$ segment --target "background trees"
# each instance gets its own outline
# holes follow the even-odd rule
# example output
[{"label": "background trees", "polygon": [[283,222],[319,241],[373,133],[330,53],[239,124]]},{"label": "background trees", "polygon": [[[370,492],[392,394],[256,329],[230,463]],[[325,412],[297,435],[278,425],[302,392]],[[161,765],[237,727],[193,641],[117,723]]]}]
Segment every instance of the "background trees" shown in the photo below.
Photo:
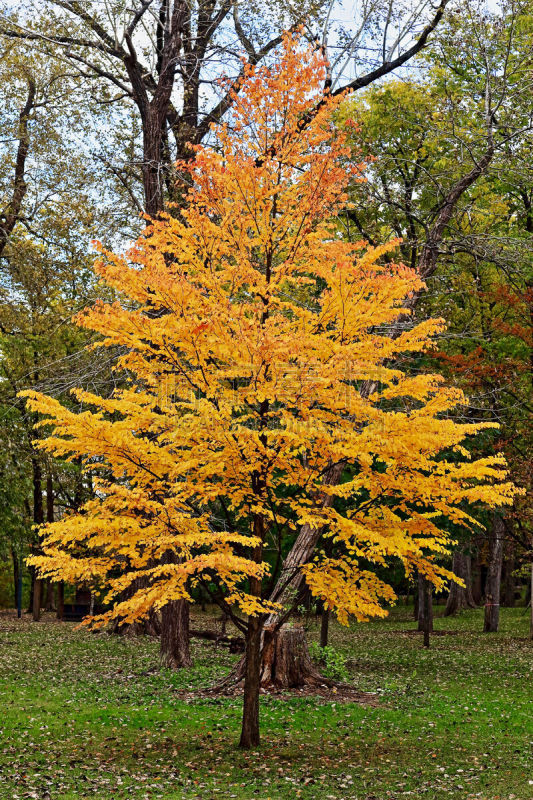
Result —
[{"label": "background trees", "polygon": [[[519,188],[524,177],[523,149],[531,147],[530,46],[528,9],[516,3],[503,4],[499,13],[476,12],[471,5],[461,6],[463,16],[451,15],[433,39],[420,64],[422,75],[372,88],[348,103],[346,113],[354,114],[361,127],[354,140],[373,161],[367,171],[367,182],[353,190],[353,203],[343,218],[344,231],[354,239],[363,236],[371,242],[384,235],[400,236],[402,258],[428,279],[429,291],[410,302],[424,313],[443,313],[450,324],[441,344],[445,371],[473,398],[469,418],[497,420],[504,425],[499,445],[493,437],[484,438],[485,452],[504,446],[506,428],[513,431],[514,446],[526,453],[530,447],[516,433],[530,427],[530,348],[526,343],[531,334],[527,296],[532,264],[525,248],[524,207],[528,199]],[[517,543],[522,538],[522,558],[528,539],[518,519],[530,503],[518,500],[515,514],[506,513],[504,528],[498,516],[486,522],[500,531],[487,542],[466,543],[466,550],[457,554],[456,565],[466,577],[470,555],[477,552],[476,573],[484,579],[486,566],[499,586],[489,592],[498,595],[503,553],[511,587]],[[506,450],[518,469],[523,457]],[[462,592],[455,587],[450,610]],[[497,609],[500,599],[493,598],[487,608]],[[513,201],[508,193],[509,186],[516,181]],[[468,65],[459,56],[463,51],[469,54]],[[497,629],[496,621],[487,623],[488,629]],[[509,588],[506,603],[515,592]],[[502,182],[503,174],[515,177]]]},{"label": "background trees", "polygon": [[[44,521],[48,467],[34,447],[33,421],[17,398],[18,391],[29,386],[39,386],[60,395],[79,379],[98,382],[106,368],[80,352],[87,339],[69,323],[71,316],[93,297],[95,282],[91,266],[90,241],[101,222],[103,237],[111,239],[132,228],[116,208],[108,205],[101,172],[91,170],[78,144],[90,131],[82,82],[51,62],[38,66],[28,46],[9,43],[1,54],[0,65],[5,102],[1,112],[4,137],[0,151],[1,162],[0,183],[2,214],[0,218],[0,394],[1,414],[0,437],[3,447],[4,490],[14,499],[3,511],[6,523],[3,530],[17,574],[25,546],[32,542],[31,523]],[[56,474],[50,484],[56,505],[69,505]],[[108,123],[105,107],[100,114],[97,108],[90,122]],[[70,479],[60,482],[66,491]]]}]

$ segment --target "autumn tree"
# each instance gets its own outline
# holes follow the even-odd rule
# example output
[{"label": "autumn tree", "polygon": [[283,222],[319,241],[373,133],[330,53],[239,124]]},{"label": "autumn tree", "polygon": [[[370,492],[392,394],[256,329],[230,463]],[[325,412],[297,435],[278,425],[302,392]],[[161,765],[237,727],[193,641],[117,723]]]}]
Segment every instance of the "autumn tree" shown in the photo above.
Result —
[{"label": "autumn tree", "polygon": [[[488,425],[454,423],[449,412],[466,401],[459,390],[447,388],[437,374],[408,374],[390,363],[401,354],[424,352],[444,326],[439,319],[407,327],[396,339],[386,335],[408,295],[423,288],[414,271],[401,264],[380,262],[396,243],[375,247],[345,241],[336,234],[335,214],[345,205],[347,180],[361,175],[362,165],[347,167],[348,144],[331,120],[342,98],[321,95],[326,67],[320,52],[300,49],[297,38],[286,35],[281,59],[271,68],[245,65],[242,91],[233,100],[232,121],[212,128],[216,148],[196,147],[194,162],[181,167],[191,176],[187,204],[178,220],[168,215],[152,223],[124,258],[103,250],[97,274],[120,294],[121,302],[99,303],[78,315],[79,325],[103,336],[101,345],[123,348],[117,366],[131,376],[129,385],[106,398],[78,388],[74,395],[85,407],[79,413],[42,394],[26,392],[30,409],[40,413],[49,433],[40,446],[58,458],[81,460],[95,487],[95,496],[76,512],[44,528],[43,555],[30,559],[42,574],[56,580],[89,581],[105,590],[110,609],[93,621],[100,626],[114,619],[131,622],[179,598],[189,598],[192,585],[203,583],[246,637],[242,747],[259,743],[259,693],[261,683],[274,682],[281,624],[266,627],[269,613],[281,610],[268,596],[276,579],[286,582],[301,570],[311,592],[336,612],[341,622],[384,614],[395,593],[372,569],[398,559],[409,575],[416,569],[438,587],[451,575],[434,560],[450,543],[443,519],[466,527],[474,524],[469,505],[509,503],[514,495],[499,454],[472,462],[461,442]],[[321,532],[312,557],[294,569],[282,555],[302,525]],[[342,480],[327,490],[332,501],[323,503],[323,477],[336,464],[343,464]],[[261,662],[262,635],[269,643],[270,663]],[[125,600],[119,597],[142,576],[144,583]],[[326,556],[324,542],[335,541],[335,554]]]}]

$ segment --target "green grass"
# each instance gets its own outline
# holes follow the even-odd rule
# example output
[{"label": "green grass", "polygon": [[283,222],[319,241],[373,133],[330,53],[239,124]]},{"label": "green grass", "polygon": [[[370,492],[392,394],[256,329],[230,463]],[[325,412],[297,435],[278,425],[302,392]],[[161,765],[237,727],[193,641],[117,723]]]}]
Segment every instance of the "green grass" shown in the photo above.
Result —
[{"label": "green grass", "polygon": [[248,753],[237,751],[241,698],[196,698],[193,691],[226,673],[235,657],[207,642],[194,644],[195,669],[176,673],[158,669],[158,642],[77,631],[69,623],[18,621],[12,616],[0,616],[0,799],[26,798],[127,800],[199,798],[338,800],[438,799],[527,800],[533,799],[533,646],[526,638],[528,621],[525,609],[502,609],[501,633],[483,636],[481,611],[469,612],[457,618],[436,620],[436,628],[454,631],[456,635],[434,636],[429,651],[423,649],[420,637],[404,633],[414,627],[409,609],[397,608],[388,620],[344,629],[333,625],[331,643],[345,654],[353,682],[362,690],[379,693],[379,707],[324,702],[317,698],[262,696],[261,718],[263,742],[260,751]]}]

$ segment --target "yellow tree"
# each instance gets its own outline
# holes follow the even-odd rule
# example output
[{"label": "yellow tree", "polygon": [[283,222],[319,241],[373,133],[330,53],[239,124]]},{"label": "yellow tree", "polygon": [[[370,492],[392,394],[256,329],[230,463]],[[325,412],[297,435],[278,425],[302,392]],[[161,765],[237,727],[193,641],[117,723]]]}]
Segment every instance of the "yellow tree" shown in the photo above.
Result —
[{"label": "yellow tree", "polygon": [[[424,351],[444,326],[440,319],[408,327],[395,339],[386,334],[409,294],[423,288],[415,273],[401,264],[379,263],[395,243],[376,248],[341,241],[334,216],[346,202],[345,189],[355,170],[346,167],[347,142],[330,120],[341,99],[320,95],[326,68],[320,53],[301,49],[297,37],[286,36],[280,60],[270,68],[245,66],[244,84],[234,104],[231,120],[214,128],[215,148],[197,147],[192,163],[180,165],[190,184],[188,203],[178,219],[168,216],[151,223],[125,257],[103,252],[96,270],[122,299],[112,304],[100,303],[79,315],[78,324],[101,335],[100,346],[122,348],[117,367],[130,375],[130,384],[105,399],[80,389],[74,394],[85,410],[75,413],[49,397],[26,392],[30,406],[50,429],[41,446],[56,457],[81,460],[95,487],[95,496],[78,511],[44,528],[43,554],[31,560],[43,576],[106,587],[110,610],[94,621],[98,625],[116,619],[131,622],[179,598],[188,598],[195,582],[207,584],[246,635],[242,747],[259,743],[260,646],[265,618],[278,607],[267,599],[269,564],[278,556],[272,580],[283,570],[282,543],[306,522],[336,542],[335,557],[326,557],[320,547],[302,569],[311,592],[336,611],[341,622],[385,614],[384,605],[394,600],[394,591],[368,568],[394,557],[440,586],[449,576],[433,559],[448,546],[443,520],[471,526],[470,504],[502,505],[514,496],[500,455],[472,462],[461,442],[484,426],[455,423],[449,413],[465,400],[459,390],[446,388],[438,375],[407,374],[394,365],[400,355]],[[343,482],[328,488],[332,503],[323,503],[322,479],[332,465],[343,464]]]}]

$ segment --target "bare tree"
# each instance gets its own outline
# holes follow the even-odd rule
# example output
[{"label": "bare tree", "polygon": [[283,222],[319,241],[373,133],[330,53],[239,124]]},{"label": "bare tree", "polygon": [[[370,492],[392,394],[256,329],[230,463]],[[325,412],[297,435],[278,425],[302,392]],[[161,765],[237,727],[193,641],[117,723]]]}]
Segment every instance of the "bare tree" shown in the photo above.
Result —
[{"label": "bare tree", "polygon": [[[211,122],[219,120],[229,109],[242,81],[242,53],[255,65],[267,57],[281,41],[282,30],[303,25],[308,33],[329,55],[332,67],[327,84],[335,93],[363,88],[405,64],[423,48],[442,17],[448,0],[442,0],[435,9],[425,0],[418,0],[412,4],[391,0],[385,13],[378,0],[367,0],[354,10],[352,20],[336,20],[337,2],[299,3],[297,12],[280,6],[278,13],[259,4],[239,4],[237,0],[136,0],[128,3],[88,0],[34,0],[31,11],[25,2],[18,17],[6,6],[0,21],[0,35],[6,38],[33,42],[41,57],[57,59],[101,87],[99,102],[131,101],[136,106],[141,122],[142,154],[140,161],[144,199],[141,207],[153,217],[163,209],[165,197],[174,199],[170,164],[191,154],[187,145],[199,143],[208,135]],[[130,163],[110,166],[132,193],[131,180],[138,165]],[[226,83],[219,82],[223,76],[231,76]],[[363,74],[355,74],[363,64]]]},{"label": "bare tree", "polygon": [[16,153],[11,195],[0,212],[0,256],[1,258],[17,223],[20,219],[24,200],[27,190],[27,184],[25,178],[26,161],[28,157],[30,143],[29,120],[35,105],[36,91],[36,83],[29,73],[26,77],[27,85],[27,96],[19,114],[17,135],[18,143]]}]

